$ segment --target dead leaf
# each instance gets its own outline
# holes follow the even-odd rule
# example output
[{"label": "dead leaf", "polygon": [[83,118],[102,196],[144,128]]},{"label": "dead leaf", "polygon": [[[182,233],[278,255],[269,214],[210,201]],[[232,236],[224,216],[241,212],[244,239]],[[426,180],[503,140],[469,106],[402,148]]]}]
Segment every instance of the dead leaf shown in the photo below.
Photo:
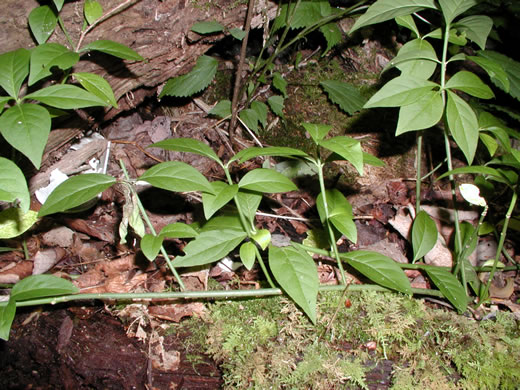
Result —
[{"label": "dead leaf", "polygon": [[38,251],[35,255],[33,259],[33,269],[32,274],[37,275],[41,274],[47,271],[60,261],[61,261],[66,254],[65,250],[59,247],[48,249]]},{"label": "dead leaf", "polygon": [[42,243],[50,247],[58,246],[63,248],[67,248],[72,246],[73,242],[73,238],[74,232],[70,229],[64,226],[61,226],[50,230],[42,235]]},{"label": "dead leaf", "polygon": [[514,279],[512,278],[508,278],[504,287],[499,287],[491,283],[489,290],[490,294],[491,297],[494,298],[509,299],[510,297],[514,292]]},{"label": "dead leaf", "polygon": [[191,302],[193,303],[173,304],[166,304],[162,305],[150,306],[148,310],[149,314],[155,317],[160,319],[165,320],[176,322],[180,322],[184,317],[188,317],[197,316],[202,317],[206,312],[206,308],[203,303],[199,302]]},{"label": "dead leaf", "polygon": [[10,284],[14,284],[26,277],[32,274],[33,265],[33,261],[20,261],[20,262],[7,269],[4,266],[4,270],[0,273],[0,283]]}]

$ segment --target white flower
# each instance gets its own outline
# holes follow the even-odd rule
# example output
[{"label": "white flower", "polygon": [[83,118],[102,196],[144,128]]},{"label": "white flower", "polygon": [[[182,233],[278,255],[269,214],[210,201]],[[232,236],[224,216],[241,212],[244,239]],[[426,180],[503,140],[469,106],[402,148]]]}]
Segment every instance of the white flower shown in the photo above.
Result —
[{"label": "white flower", "polygon": [[461,194],[465,200],[474,205],[485,207],[487,204],[484,198],[480,196],[480,191],[478,187],[472,184],[467,183],[459,185],[459,189]]}]

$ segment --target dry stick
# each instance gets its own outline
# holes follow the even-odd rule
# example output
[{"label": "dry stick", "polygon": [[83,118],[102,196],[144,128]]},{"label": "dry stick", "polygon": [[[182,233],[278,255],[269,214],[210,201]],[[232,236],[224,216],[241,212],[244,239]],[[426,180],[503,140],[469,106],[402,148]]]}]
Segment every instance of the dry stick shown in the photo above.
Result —
[{"label": "dry stick", "polygon": [[232,114],[229,126],[229,137],[232,144],[234,143],[235,133],[235,128],[237,120],[237,112],[239,96],[239,93],[241,85],[241,78],[242,70],[245,60],[247,46],[254,6],[254,0],[249,0],[248,9],[246,18],[245,29],[245,35],[242,42],[239,61],[236,73],[233,93],[232,104]]}]

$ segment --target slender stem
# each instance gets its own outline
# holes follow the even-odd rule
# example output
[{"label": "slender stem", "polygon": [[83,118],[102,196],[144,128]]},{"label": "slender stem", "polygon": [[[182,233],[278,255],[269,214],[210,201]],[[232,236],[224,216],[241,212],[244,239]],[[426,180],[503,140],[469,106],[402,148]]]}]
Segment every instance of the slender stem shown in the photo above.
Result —
[{"label": "slender stem", "polygon": [[[132,192],[136,199],[139,210],[142,217],[146,223],[149,229],[154,236],[158,236],[142,204],[138,195],[133,186],[129,184],[131,192]],[[167,264],[178,283],[181,291],[185,291],[185,286],[180,276],[177,272],[170,259],[163,245],[161,245],[160,251],[164,258]],[[130,181],[130,179],[124,163],[121,159],[120,161],[120,165],[127,180]]]},{"label": "slender stem", "polygon": [[255,246],[255,256],[260,265],[261,268],[271,288],[275,288],[275,286],[266,267],[261,255],[256,245]]},{"label": "slender stem", "polygon": [[421,130],[416,133],[416,143],[417,147],[416,154],[416,207],[415,205],[416,211],[416,216],[421,210],[421,198],[422,176],[421,169],[422,157],[421,159],[422,151],[422,145],[423,135]]}]

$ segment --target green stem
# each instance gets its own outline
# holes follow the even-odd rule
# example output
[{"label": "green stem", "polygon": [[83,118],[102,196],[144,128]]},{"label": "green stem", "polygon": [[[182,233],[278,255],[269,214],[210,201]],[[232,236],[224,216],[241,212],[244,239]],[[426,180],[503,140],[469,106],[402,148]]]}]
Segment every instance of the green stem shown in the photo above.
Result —
[{"label": "green stem", "polygon": [[[138,207],[141,215],[148,227],[153,236],[158,236],[142,204],[138,195],[133,186],[129,184],[131,191],[136,198]],[[185,290],[185,286],[180,276],[177,272],[170,259],[163,245],[161,245],[160,251],[172,273],[176,279],[182,292]],[[130,181],[130,179],[124,163],[121,159],[120,161],[120,165],[127,181]]]},{"label": "green stem", "polygon": [[422,184],[421,167],[422,157],[421,159],[422,149],[422,140],[423,138],[422,131],[418,131],[416,134],[416,143],[417,147],[416,156],[416,207],[415,205],[416,211],[416,216],[421,210],[421,190]]},{"label": "green stem", "polygon": [[255,256],[269,284],[271,288],[275,288],[275,286],[266,267],[261,255],[256,245],[255,246]]}]

